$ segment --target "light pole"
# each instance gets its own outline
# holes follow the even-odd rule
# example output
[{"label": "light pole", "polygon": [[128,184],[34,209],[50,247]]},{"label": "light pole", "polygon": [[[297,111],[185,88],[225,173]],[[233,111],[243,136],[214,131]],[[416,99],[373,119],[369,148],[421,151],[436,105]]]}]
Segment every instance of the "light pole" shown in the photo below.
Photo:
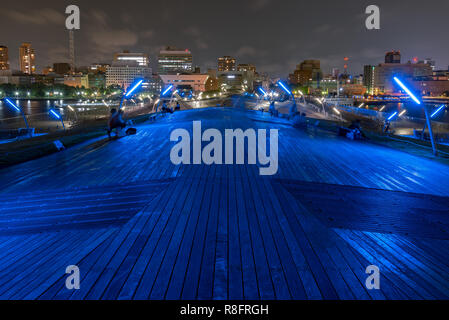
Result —
[{"label": "light pole", "polygon": [[[432,128],[431,123],[431,119],[429,115],[428,109],[426,105],[423,106],[425,112],[426,120],[427,125],[429,129],[429,134],[430,136],[433,153],[436,157],[438,154],[437,147],[435,142]],[[421,105],[421,101],[409,90],[399,78],[395,77],[394,78],[395,82],[403,89],[416,104]]]},{"label": "light pole", "polygon": [[292,97],[293,103],[293,104],[290,109],[290,116],[292,116],[296,113],[298,112],[297,109],[296,99],[292,93],[283,82],[279,81],[278,80],[278,85],[288,94],[291,99]]},{"label": "light pole", "polygon": [[132,88],[130,89],[123,95],[119,106],[119,110],[121,109],[123,104],[124,100],[132,96],[132,95],[142,84],[144,80],[143,79],[137,80],[136,79],[136,83],[130,87]]},{"label": "light pole", "polygon": [[60,120],[62,124],[63,129],[65,132],[65,127],[62,116],[53,109],[50,109],[49,114],[58,120]]},{"label": "light pole", "polygon": [[22,109],[20,108],[15,104],[8,98],[5,98],[6,103],[16,111],[20,113],[21,113],[22,116],[24,120],[27,130],[28,134],[30,131],[30,130],[28,122],[24,113]]}]

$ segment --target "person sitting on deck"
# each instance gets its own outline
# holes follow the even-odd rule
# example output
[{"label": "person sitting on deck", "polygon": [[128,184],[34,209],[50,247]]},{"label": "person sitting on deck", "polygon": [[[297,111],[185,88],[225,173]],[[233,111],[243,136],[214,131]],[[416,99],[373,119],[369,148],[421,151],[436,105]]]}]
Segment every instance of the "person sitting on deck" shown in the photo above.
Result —
[{"label": "person sitting on deck", "polygon": [[275,107],[275,102],[273,101],[270,103],[269,110],[268,110],[271,116],[278,116],[278,112]]},{"label": "person sitting on deck", "polygon": [[162,106],[162,112],[165,113],[173,113],[173,110],[167,106],[166,102],[164,101],[163,105]]},{"label": "person sitting on deck", "polygon": [[116,130],[116,136],[118,136],[118,130],[126,127],[126,124],[122,117],[123,113],[123,109],[118,111],[114,108],[112,109],[111,110],[111,115],[109,119],[108,126],[108,135],[110,139],[111,137],[111,133],[115,128]]},{"label": "person sitting on deck", "polygon": [[298,113],[299,115],[298,109],[297,111],[297,106],[296,101],[293,101],[293,102],[289,110],[289,119],[293,119]]},{"label": "person sitting on deck", "polygon": [[363,138],[366,138],[366,136],[361,129],[361,125],[359,119],[352,121],[351,125],[347,128],[341,127],[339,127],[339,136],[344,136],[352,140],[359,140]]},{"label": "person sitting on deck", "polygon": [[384,133],[389,133],[390,131],[390,121],[386,120],[384,126]]},{"label": "person sitting on deck", "polygon": [[292,119],[292,123],[293,127],[300,129],[307,129],[307,123],[306,114],[304,113],[299,113],[298,111]]}]

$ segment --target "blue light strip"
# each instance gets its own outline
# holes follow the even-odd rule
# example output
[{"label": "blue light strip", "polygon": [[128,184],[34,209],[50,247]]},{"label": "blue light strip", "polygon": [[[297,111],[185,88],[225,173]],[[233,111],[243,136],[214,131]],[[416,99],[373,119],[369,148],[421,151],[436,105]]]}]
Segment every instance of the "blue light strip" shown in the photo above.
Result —
[{"label": "blue light strip", "polygon": [[396,77],[394,77],[394,79],[401,88],[418,104],[422,104],[421,103],[411,91]]},{"label": "blue light strip", "polygon": [[56,118],[60,120],[61,118],[61,116],[52,109],[50,110],[50,114],[54,115]]},{"label": "blue light strip", "polygon": [[266,91],[262,89],[264,88],[260,87],[259,86],[259,90],[265,97],[267,95]]},{"label": "blue light strip", "polygon": [[170,91],[173,87],[173,85],[171,85],[162,93],[162,97],[163,96]]},{"label": "blue light strip", "polygon": [[292,95],[291,91],[280,81],[277,83],[290,95]]},{"label": "blue light strip", "polygon": [[21,111],[18,106],[17,106],[8,98],[6,98],[5,101],[18,112],[22,112]]},{"label": "blue light strip", "polygon": [[399,112],[394,112],[388,119],[388,121],[394,118],[398,113]]},{"label": "blue light strip", "polygon": [[445,105],[443,105],[439,107],[431,116],[431,118],[432,118],[438,114],[441,110],[445,108]]},{"label": "blue light strip", "polygon": [[128,97],[143,83],[143,80],[140,80],[125,96]]}]

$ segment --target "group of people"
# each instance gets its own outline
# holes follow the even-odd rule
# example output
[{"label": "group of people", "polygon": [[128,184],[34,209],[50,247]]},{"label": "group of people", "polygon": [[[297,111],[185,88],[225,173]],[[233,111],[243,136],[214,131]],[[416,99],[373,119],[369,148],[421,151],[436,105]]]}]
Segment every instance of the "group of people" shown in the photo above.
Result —
[{"label": "group of people", "polygon": [[339,127],[339,135],[348,138],[352,140],[360,140],[363,138],[367,138],[361,128],[361,122],[359,119],[355,119],[357,120],[352,121],[351,125],[347,128],[343,127]]}]

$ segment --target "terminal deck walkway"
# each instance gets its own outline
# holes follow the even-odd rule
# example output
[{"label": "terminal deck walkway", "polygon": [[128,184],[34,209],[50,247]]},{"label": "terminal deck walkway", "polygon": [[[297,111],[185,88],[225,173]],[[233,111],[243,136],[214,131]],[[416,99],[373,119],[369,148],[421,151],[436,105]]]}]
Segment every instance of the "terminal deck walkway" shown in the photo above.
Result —
[{"label": "terminal deck walkway", "polygon": [[[0,299],[354,299],[449,299],[449,168],[444,164],[372,144],[349,141],[328,133],[310,129],[306,132],[295,129],[281,119],[273,119],[265,114],[231,109],[209,108],[176,113],[152,124],[139,126],[137,135],[110,142],[92,141],[59,153],[0,171]],[[234,128],[279,129],[279,172],[273,177],[261,177],[257,165],[172,165],[169,155],[173,143],[169,138],[171,131],[178,128],[192,129],[192,120],[201,120],[203,129],[216,128],[222,131]],[[65,288],[66,268],[70,265],[78,265],[81,275],[81,290],[71,291]],[[374,264],[380,268],[380,290],[367,290],[365,268]]]}]

